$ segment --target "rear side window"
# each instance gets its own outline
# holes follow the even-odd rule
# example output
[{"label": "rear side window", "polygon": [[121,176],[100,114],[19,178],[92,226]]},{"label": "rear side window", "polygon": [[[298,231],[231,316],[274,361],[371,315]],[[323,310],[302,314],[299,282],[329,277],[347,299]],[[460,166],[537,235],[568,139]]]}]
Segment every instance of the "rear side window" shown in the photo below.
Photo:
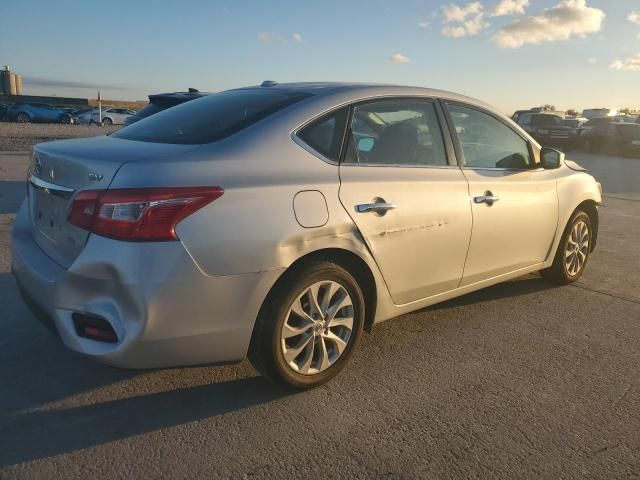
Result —
[{"label": "rear side window", "polygon": [[299,138],[318,152],[329,159],[337,162],[339,158],[341,145],[348,116],[348,108],[342,109],[331,113],[313,122],[302,129],[298,134]]},{"label": "rear side window", "polygon": [[225,138],[311,95],[307,93],[286,91],[276,89],[252,88],[246,89],[230,90],[191,101],[163,111],[142,120],[112,134],[116,138],[157,143],[182,144],[206,144]]},{"label": "rear side window", "polygon": [[344,163],[351,164],[428,166],[445,166],[447,162],[442,133],[435,108],[432,102],[420,100],[383,100],[359,105],[354,108]]}]

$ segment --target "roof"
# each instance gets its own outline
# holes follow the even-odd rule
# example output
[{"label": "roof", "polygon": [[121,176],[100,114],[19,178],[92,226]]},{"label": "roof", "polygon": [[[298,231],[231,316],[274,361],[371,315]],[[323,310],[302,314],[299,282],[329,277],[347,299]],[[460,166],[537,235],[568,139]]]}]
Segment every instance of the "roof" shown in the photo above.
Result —
[{"label": "roof", "polygon": [[276,83],[272,85],[263,87],[258,85],[244,88],[259,88],[280,89],[290,91],[298,91],[306,93],[311,93],[319,97],[342,93],[351,95],[355,98],[361,96],[381,96],[385,95],[404,96],[427,96],[461,101],[483,106],[495,111],[496,109],[482,101],[463,95],[448,91],[421,87],[385,84],[347,82],[295,82],[293,83]]}]

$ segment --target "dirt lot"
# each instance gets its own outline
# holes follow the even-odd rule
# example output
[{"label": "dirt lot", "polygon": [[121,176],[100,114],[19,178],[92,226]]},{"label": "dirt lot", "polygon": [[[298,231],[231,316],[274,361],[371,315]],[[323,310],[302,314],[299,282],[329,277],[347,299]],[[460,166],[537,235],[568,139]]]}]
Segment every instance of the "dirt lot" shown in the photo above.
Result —
[{"label": "dirt lot", "polygon": [[120,126],[100,127],[93,125],[73,125],[51,124],[23,124],[4,122],[0,122],[0,151],[15,151],[28,149],[34,144],[41,142],[58,139],[95,136],[107,134],[120,128]]},{"label": "dirt lot", "polygon": [[71,352],[35,321],[20,299],[10,272],[10,226],[23,197],[27,154],[0,154],[0,478],[383,478],[577,478],[601,479],[638,478],[640,474],[640,200],[640,160],[579,154],[569,156],[593,171],[605,188],[599,244],[583,278],[573,286],[555,288],[531,275],[381,324],[365,337],[350,366],[333,382],[311,392],[292,394],[276,389],[259,377],[247,362],[231,366],[129,372],[102,366]]}]

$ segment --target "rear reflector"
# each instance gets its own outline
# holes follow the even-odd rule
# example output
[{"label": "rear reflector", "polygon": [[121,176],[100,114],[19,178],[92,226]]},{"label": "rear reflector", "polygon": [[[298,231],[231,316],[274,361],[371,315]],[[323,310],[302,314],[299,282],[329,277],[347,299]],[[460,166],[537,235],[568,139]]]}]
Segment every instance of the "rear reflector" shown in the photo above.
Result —
[{"label": "rear reflector", "polygon": [[97,316],[79,313],[73,313],[72,316],[73,321],[77,335],[81,337],[103,342],[112,343],[117,343],[118,340],[117,335],[110,323],[103,318]]},{"label": "rear reflector", "polygon": [[178,240],[175,228],[178,223],[201,208],[223,195],[224,191],[221,187],[160,187],[155,188],[99,190],[82,191],[75,195],[68,214],[68,221],[75,226],[106,237],[128,241],[163,241]]}]

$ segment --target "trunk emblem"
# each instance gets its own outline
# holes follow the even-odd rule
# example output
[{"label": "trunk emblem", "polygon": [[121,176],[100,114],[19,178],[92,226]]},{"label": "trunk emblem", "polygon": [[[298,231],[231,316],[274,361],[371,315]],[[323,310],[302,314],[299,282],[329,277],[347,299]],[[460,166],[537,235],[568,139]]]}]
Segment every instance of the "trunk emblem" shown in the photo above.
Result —
[{"label": "trunk emblem", "polygon": [[103,179],[103,175],[101,174],[91,172],[91,173],[88,174],[88,179],[92,181],[99,181]]}]

